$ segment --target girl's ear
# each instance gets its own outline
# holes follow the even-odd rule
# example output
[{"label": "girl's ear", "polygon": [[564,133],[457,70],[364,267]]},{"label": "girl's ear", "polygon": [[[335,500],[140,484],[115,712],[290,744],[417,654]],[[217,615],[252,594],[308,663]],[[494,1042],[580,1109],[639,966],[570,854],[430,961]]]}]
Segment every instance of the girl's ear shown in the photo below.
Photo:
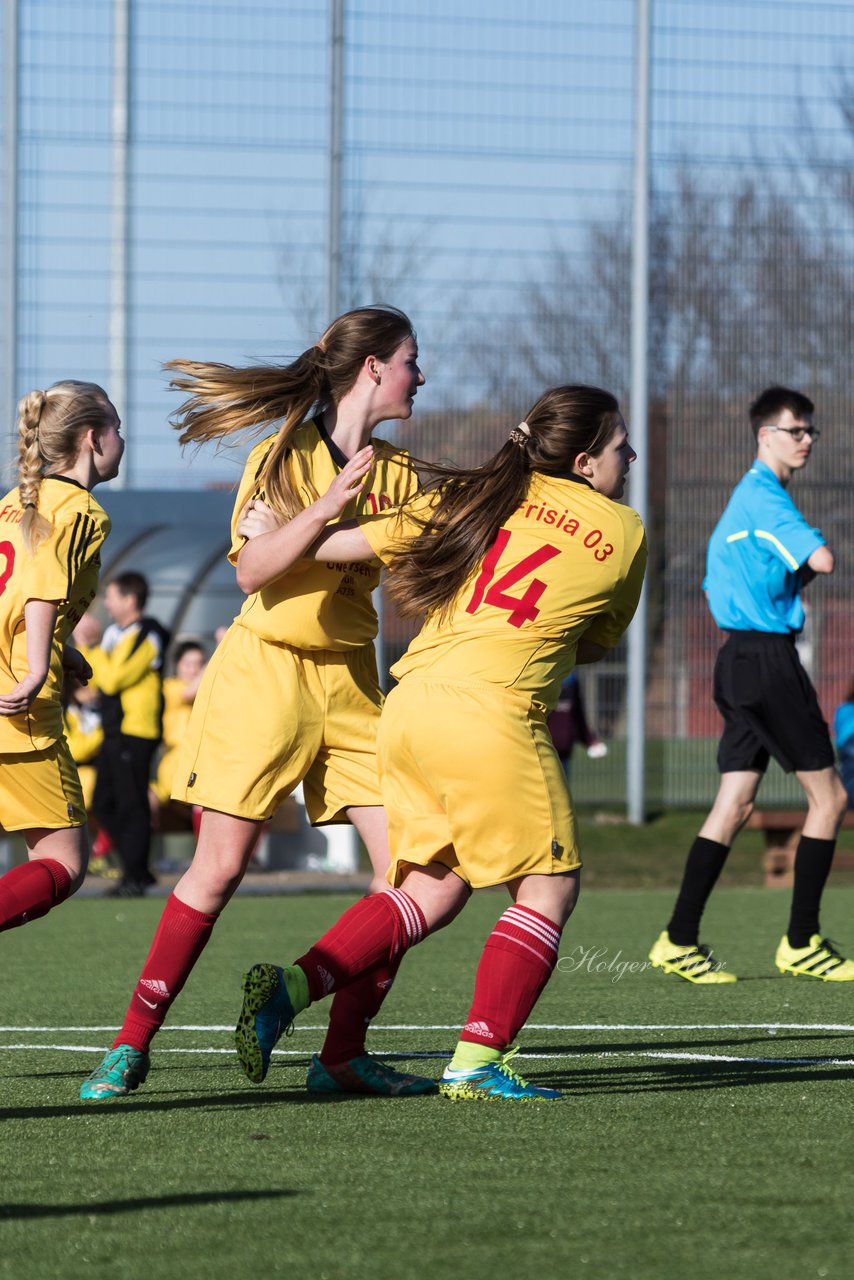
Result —
[{"label": "girl's ear", "polygon": [[591,476],[593,472],[590,459],[590,455],[585,452],[581,452],[576,458],[573,469],[579,474],[585,476]]},{"label": "girl's ear", "polygon": [[81,438],[80,451],[87,450],[95,454],[100,454],[102,451],[96,427],[91,427],[86,429]]}]

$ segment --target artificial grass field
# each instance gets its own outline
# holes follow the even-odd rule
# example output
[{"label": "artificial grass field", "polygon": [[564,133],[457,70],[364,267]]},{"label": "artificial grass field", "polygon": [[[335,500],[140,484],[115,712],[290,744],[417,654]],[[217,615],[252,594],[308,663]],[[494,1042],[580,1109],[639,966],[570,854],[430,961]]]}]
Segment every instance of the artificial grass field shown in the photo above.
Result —
[{"label": "artificial grass field", "polygon": [[[704,935],[742,980],[731,987],[698,988],[640,967],[672,904],[673,890],[584,892],[562,940],[562,962],[521,1037],[524,1075],[565,1089],[565,1099],[553,1104],[452,1104],[440,1098],[315,1100],[302,1091],[307,1055],[320,1046],[326,1006],[309,1009],[258,1088],[245,1082],[231,1054],[229,1029],[239,1007],[241,973],[254,960],[289,961],[328,926],[350,899],[326,895],[278,898],[239,897],[230,905],[156,1045],[149,1082],[127,1100],[98,1104],[80,1102],[77,1088],[113,1037],[164,902],[80,900],[2,938],[4,1010],[0,1035],[0,1115],[3,1121],[0,1275],[26,1280],[292,1277],[296,1280],[398,1280],[485,1276],[759,1280],[850,1275],[851,1082],[854,1075],[854,987],[779,976],[772,957],[786,920],[787,892],[721,888],[707,910]],[[469,1004],[475,961],[506,894],[478,894],[456,923],[411,953],[370,1037],[373,1050],[426,1074],[440,1074]],[[854,953],[854,888],[832,887],[825,896],[823,927]]]}]

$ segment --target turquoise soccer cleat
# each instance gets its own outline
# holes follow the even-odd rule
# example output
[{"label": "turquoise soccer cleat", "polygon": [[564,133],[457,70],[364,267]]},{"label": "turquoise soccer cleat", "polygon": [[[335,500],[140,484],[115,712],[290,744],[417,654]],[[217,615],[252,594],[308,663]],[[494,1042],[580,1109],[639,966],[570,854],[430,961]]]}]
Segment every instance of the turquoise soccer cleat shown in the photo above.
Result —
[{"label": "turquoise soccer cleat", "polygon": [[482,1066],[460,1070],[447,1067],[439,1084],[439,1093],[451,1100],[485,1100],[544,1101],[559,1100],[562,1096],[560,1091],[532,1085],[510,1067],[507,1062],[519,1049],[511,1048],[498,1061]]},{"label": "turquoise soccer cleat", "polygon": [[272,1051],[281,1036],[292,1028],[294,1010],[285,983],[282,968],[269,964],[255,964],[245,975],[243,1004],[235,1032],[235,1040],[239,1062],[246,1077],[253,1083],[262,1083],[268,1072]]},{"label": "turquoise soccer cleat", "polygon": [[438,1089],[436,1081],[423,1077],[402,1073],[367,1054],[362,1054],[344,1063],[329,1066],[322,1063],[316,1054],[312,1058],[306,1081],[306,1088],[311,1094],[364,1094],[378,1096],[413,1096],[437,1093]]},{"label": "turquoise soccer cleat", "polygon": [[148,1054],[123,1044],[108,1051],[101,1063],[86,1079],[80,1089],[80,1098],[84,1100],[108,1100],[112,1098],[125,1096],[136,1089],[146,1079],[150,1066],[150,1059]]}]

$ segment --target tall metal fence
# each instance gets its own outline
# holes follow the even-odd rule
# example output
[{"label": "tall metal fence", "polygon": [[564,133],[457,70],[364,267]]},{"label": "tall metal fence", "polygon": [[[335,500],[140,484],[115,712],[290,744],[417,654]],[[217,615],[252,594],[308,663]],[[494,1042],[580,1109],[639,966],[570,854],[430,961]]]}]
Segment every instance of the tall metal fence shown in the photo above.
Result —
[{"label": "tall metal fence", "polygon": [[[128,427],[130,487],[177,489],[231,484],[240,456],[182,459],[167,422],[171,404],[160,365],[178,355],[235,362],[289,359],[314,339],[334,310],[369,301],[392,301],[414,317],[428,381],[398,438],[421,456],[482,460],[543,388],[561,381],[589,380],[612,388],[628,407],[636,3],[632,0],[538,0],[458,6],[443,0],[277,0],[4,0],[4,407],[9,426],[16,395],[69,374],[109,385]],[[703,804],[713,792],[716,716],[709,693],[716,635],[701,595],[705,541],[730,490],[752,457],[746,406],[771,381],[799,386],[813,396],[824,435],[793,495],[840,553],[833,581],[812,586],[804,652],[829,715],[850,682],[854,546],[848,442],[852,395],[849,351],[854,320],[854,0],[652,0],[649,399],[650,540],[647,794],[650,805]],[[590,716],[612,747],[607,760],[573,764],[577,799],[604,806],[625,803],[626,676],[624,647],[582,678]],[[405,644],[407,632],[386,609],[385,634],[389,660]],[[791,794],[786,779],[771,776],[765,794],[781,800]]]}]

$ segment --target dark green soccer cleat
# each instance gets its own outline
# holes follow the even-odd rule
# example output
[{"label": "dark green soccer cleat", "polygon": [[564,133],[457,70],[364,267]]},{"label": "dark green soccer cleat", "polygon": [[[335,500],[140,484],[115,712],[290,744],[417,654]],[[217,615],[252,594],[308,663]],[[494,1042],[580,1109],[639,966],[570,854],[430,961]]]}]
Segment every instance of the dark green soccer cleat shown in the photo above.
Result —
[{"label": "dark green soccer cleat", "polygon": [[235,1041],[241,1069],[252,1083],[262,1083],[267,1074],[273,1049],[280,1038],[291,1029],[295,1012],[284,981],[283,971],[280,967],[269,964],[256,964],[245,974],[243,986],[244,994],[242,1007],[235,1032]]}]

